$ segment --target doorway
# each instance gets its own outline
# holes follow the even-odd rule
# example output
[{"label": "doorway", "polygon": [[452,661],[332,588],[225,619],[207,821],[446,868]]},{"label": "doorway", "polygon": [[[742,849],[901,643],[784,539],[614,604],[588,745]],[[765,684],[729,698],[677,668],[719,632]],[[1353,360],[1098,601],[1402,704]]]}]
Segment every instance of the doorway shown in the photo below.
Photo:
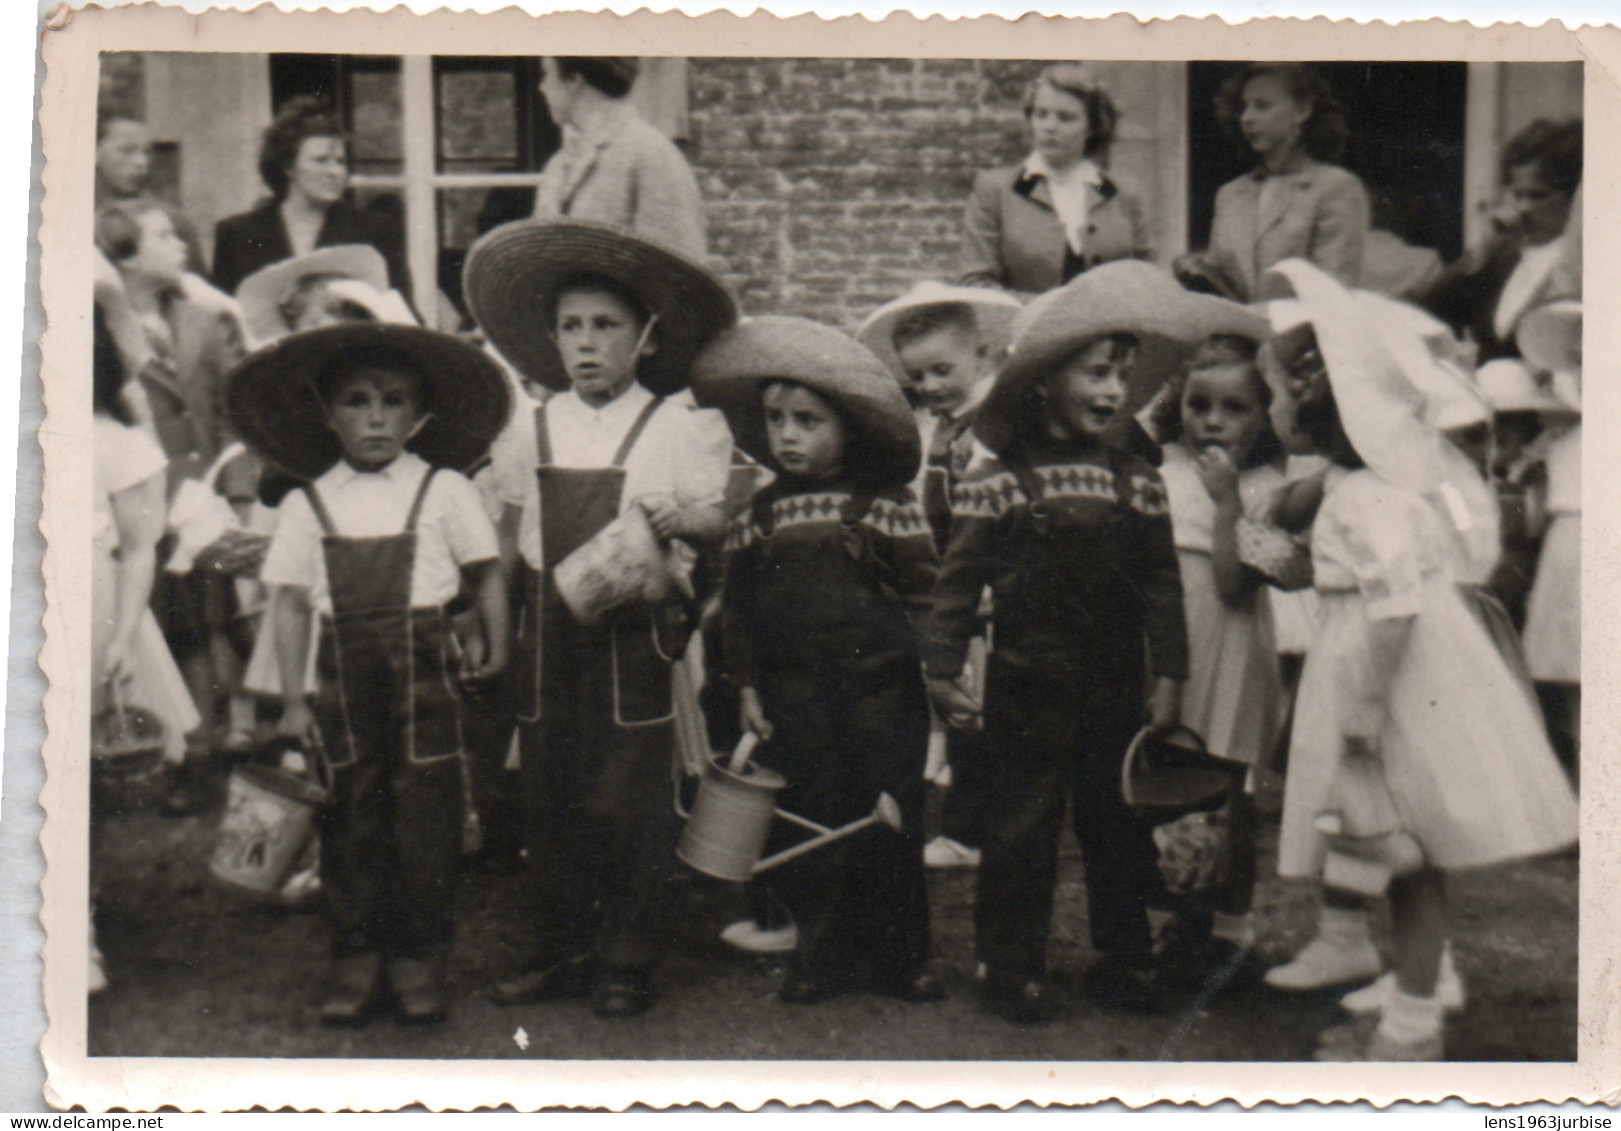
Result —
[{"label": "doorway", "polygon": [[[1387,229],[1412,245],[1436,249],[1443,261],[1455,259],[1463,249],[1465,196],[1465,128],[1468,64],[1459,62],[1345,62],[1311,64],[1328,82],[1345,108],[1351,131],[1343,164],[1362,179],[1374,208],[1374,227]],[[1247,65],[1240,62],[1193,62],[1188,64],[1189,236],[1191,248],[1208,244],[1217,189],[1252,166],[1253,158],[1240,140],[1228,136],[1216,121],[1215,98],[1223,82]]]}]

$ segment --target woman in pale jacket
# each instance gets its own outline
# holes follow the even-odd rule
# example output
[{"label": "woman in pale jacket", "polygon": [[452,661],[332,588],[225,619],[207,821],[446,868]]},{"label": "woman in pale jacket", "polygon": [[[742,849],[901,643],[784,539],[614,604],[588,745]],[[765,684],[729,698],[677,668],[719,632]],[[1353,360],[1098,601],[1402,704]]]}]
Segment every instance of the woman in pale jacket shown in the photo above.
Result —
[{"label": "woman in pale jacket", "polygon": [[1031,132],[1032,153],[1018,164],[979,173],[964,218],[962,283],[995,286],[1028,296],[1054,288],[1099,263],[1122,258],[1149,258],[1151,243],[1139,198],[1121,188],[1103,169],[1119,114],[1104,88],[1083,64],[1062,62],[1045,68],[1025,92],[1024,112]]},{"label": "woman in pale jacket", "polygon": [[550,57],[543,59],[541,89],[553,118],[564,130],[564,146],[546,165],[536,195],[534,218],[592,220],[610,224],[702,259],[707,251],[704,213],[697,181],[680,148],[643,118],[628,97],[640,71],[639,60],[631,57]]},{"label": "woman in pale jacket", "polygon": [[1253,167],[1218,190],[1208,251],[1181,258],[1176,274],[1185,284],[1247,302],[1256,298],[1256,283],[1271,266],[1290,258],[1305,258],[1348,286],[1359,285],[1370,218],[1370,200],[1359,178],[1339,164],[1349,132],[1343,111],[1325,80],[1313,69],[1293,62],[1249,65],[1224,83],[1217,97],[1217,118],[1224,128],[1240,138],[1257,159]]}]

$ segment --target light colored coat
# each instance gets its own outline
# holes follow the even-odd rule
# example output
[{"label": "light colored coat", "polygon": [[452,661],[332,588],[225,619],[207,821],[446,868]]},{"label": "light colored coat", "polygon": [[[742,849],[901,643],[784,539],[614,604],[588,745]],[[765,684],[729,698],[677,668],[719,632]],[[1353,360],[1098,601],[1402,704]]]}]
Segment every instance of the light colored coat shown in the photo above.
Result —
[{"label": "light colored coat", "polygon": [[1024,294],[1044,293],[1098,263],[1125,258],[1150,258],[1150,241],[1141,203],[1105,176],[1100,186],[1091,189],[1082,256],[1074,256],[1070,250],[1046,178],[1028,175],[1022,164],[979,173],[965,212],[961,282],[968,285],[993,285]]},{"label": "light colored coat", "polygon": [[1301,169],[1277,176],[1288,182],[1287,190],[1277,196],[1264,216],[1261,208],[1262,188],[1267,178],[1253,170],[1225,184],[1217,193],[1209,247],[1211,256],[1239,289],[1240,299],[1254,299],[1259,278],[1268,268],[1288,258],[1306,258],[1350,287],[1360,285],[1365,240],[1370,224],[1370,204],[1359,178],[1342,167],[1308,161]]},{"label": "light colored coat", "polygon": [[611,224],[702,259],[707,251],[703,206],[695,176],[682,153],[671,140],[647,123],[631,105],[622,102],[607,126],[591,135],[575,135],[547,164],[536,194],[535,217],[591,220]]}]

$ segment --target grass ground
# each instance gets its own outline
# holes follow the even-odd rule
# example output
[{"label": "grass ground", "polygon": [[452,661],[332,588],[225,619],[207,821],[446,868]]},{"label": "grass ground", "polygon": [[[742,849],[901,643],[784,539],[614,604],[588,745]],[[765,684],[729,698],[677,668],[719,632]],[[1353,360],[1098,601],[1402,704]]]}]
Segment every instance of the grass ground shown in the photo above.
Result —
[{"label": "grass ground", "polygon": [[[700,878],[681,879],[670,955],[659,975],[660,1001],[651,1013],[626,1023],[598,1020],[583,1001],[501,1009],[483,999],[482,990],[514,967],[522,948],[523,881],[518,874],[468,871],[459,888],[460,926],[452,968],[454,1006],[444,1026],[406,1029],[386,1017],[358,1030],[324,1030],[315,1018],[324,967],[325,932],[319,913],[268,908],[217,884],[205,870],[218,810],[185,819],[164,819],[137,797],[97,826],[98,930],[112,986],[90,1004],[88,1045],[91,1055],[265,1057],[1144,1060],[1309,1060],[1319,1031],[1343,1020],[1333,995],[1279,995],[1253,981],[1205,996],[1191,986],[1160,1016],[1146,1017],[1103,1011],[1080,995],[1080,975],[1088,963],[1082,867],[1067,836],[1049,955],[1061,1009],[1049,1025],[1019,1030],[979,1011],[972,978],[972,871],[930,874],[937,961],[952,996],[943,1003],[919,1006],[858,994],[813,1006],[787,1006],[775,1000],[776,973],[767,962],[731,951],[715,936],[743,907],[735,889]],[[1561,856],[1457,877],[1453,886],[1453,944],[1470,992],[1467,1010],[1448,1024],[1450,1058],[1469,1061],[1575,1060],[1576,1051],[1577,860]],[[1286,957],[1312,933],[1316,905],[1310,889],[1273,879],[1263,881],[1256,904],[1268,928],[1261,955],[1272,962]],[[1263,828],[1262,876],[1269,874],[1276,819]],[[527,1050],[513,1040],[520,1026],[529,1037]]]}]

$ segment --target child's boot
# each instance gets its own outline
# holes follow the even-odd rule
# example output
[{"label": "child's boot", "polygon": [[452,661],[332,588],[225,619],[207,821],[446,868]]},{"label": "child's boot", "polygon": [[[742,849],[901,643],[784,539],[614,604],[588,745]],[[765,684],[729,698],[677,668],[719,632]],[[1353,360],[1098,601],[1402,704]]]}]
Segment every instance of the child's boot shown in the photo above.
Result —
[{"label": "child's boot", "polygon": [[394,957],[389,962],[389,975],[400,1020],[409,1024],[436,1024],[443,1021],[447,1012],[445,959],[443,955],[426,958]]},{"label": "child's boot", "polygon": [[367,1018],[378,1003],[382,968],[380,956],[376,952],[368,951],[335,958],[330,969],[327,997],[320,1009],[321,1022],[330,1026],[358,1024]]},{"label": "child's boot", "polygon": [[1367,912],[1363,909],[1350,909],[1325,906],[1320,913],[1319,932],[1288,964],[1272,968],[1265,976],[1265,983],[1278,991],[1299,992],[1370,980],[1378,976],[1383,965],[1371,938]]}]

